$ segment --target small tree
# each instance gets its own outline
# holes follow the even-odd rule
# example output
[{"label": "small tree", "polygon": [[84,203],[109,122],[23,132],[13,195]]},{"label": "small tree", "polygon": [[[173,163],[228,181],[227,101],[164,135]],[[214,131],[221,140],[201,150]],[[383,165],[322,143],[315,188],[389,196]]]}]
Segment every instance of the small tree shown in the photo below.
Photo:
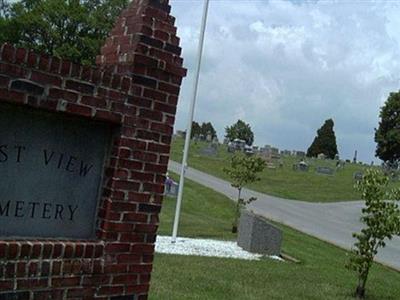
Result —
[{"label": "small tree", "polygon": [[389,97],[380,111],[380,120],[378,129],[375,130],[375,141],[377,144],[376,152],[376,156],[382,160],[389,166],[393,168],[397,168],[400,160],[400,91],[396,93],[390,93]]},{"label": "small tree", "polygon": [[241,153],[237,153],[231,157],[230,166],[229,168],[223,168],[224,172],[230,177],[231,181],[231,185],[238,190],[238,196],[236,205],[235,214],[232,226],[232,231],[233,233],[237,232],[238,220],[240,216],[240,210],[251,202],[257,199],[253,197],[246,200],[242,198],[241,194],[243,187],[250,183],[261,180],[257,174],[264,170],[265,166],[265,161],[259,157],[253,156],[247,156]]},{"label": "small tree", "polygon": [[225,129],[226,133],[225,137],[229,139],[229,141],[233,141],[235,139],[240,139],[246,141],[246,144],[250,146],[253,144],[254,140],[254,135],[249,124],[247,124],[241,120],[238,120],[236,123],[231,126],[226,127]]},{"label": "small tree", "polygon": [[325,154],[327,158],[334,159],[338,153],[336,141],[335,133],[333,129],[334,123],[332,119],[327,119],[323,125],[317,132],[317,136],[315,137],[313,142],[307,151],[307,157],[315,157],[321,153]]},{"label": "small tree", "polygon": [[400,195],[400,190],[387,191],[387,187],[389,180],[381,171],[370,169],[366,171],[362,180],[357,183],[356,188],[360,191],[366,207],[362,209],[362,215],[361,220],[365,225],[361,232],[352,234],[357,240],[347,267],[355,271],[358,276],[358,283],[355,295],[358,299],[363,299],[365,295],[365,288],[370,268],[377,253],[379,248],[385,247],[385,239],[391,239],[393,235],[400,234],[400,211],[396,202]]}]

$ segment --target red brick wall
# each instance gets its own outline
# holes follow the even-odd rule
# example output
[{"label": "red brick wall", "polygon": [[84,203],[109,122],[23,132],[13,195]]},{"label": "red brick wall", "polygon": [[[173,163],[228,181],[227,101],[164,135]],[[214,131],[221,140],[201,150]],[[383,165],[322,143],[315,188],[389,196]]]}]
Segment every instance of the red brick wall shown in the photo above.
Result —
[{"label": "red brick wall", "polygon": [[39,240],[0,240],[0,298],[5,297],[3,293],[13,293],[16,299],[111,299],[119,300],[132,299],[147,299],[154,252],[154,246],[161,205],[177,102],[182,77],[186,76],[186,71],[182,66],[181,50],[174,25],[174,18],[169,15],[170,7],[167,0],[134,0],[132,4],[122,13],[97,59],[98,67],[85,67],[52,57],[37,54],[25,49],[17,49],[9,45],[2,45],[0,49],[0,101],[45,110],[59,114],[70,114],[93,120],[100,120],[114,125],[119,133],[113,138],[112,151],[104,171],[103,190],[98,213],[97,239],[93,241]]}]

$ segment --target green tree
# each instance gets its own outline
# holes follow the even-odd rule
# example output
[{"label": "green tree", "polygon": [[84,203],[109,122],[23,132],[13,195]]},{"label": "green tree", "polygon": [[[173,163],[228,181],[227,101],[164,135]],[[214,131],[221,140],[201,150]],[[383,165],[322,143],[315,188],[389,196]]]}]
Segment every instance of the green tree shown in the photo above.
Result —
[{"label": "green tree", "polygon": [[[0,0],[0,42],[6,40],[9,35],[12,35],[13,31],[9,23],[10,23],[9,15],[10,13],[10,7],[9,3],[5,0]],[[8,28],[12,31],[11,32],[7,32],[3,29]]]},{"label": "green tree", "polygon": [[225,137],[232,141],[235,139],[240,139],[246,141],[246,144],[250,146],[253,144],[254,140],[254,135],[249,124],[247,124],[243,121],[239,119],[236,123],[231,126],[226,127],[225,129],[226,133]]},{"label": "green tree", "polygon": [[9,13],[9,4],[8,2],[4,0],[0,0],[0,17],[3,18],[7,18]]},{"label": "green tree", "polygon": [[201,126],[195,121],[192,122],[191,138],[193,138],[195,136],[199,136],[201,133]]},{"label": "green tree", "polygon": [[361,299],[365,297],[365,288],[371,266],[379,248],[385,247],[385,240],[390,239],[395,235],[400,234],[400,210],[396,203],[399,199],[400,193],[400,189],[388,191],[388,185],[389,179],[380,171],[373,169],[368,169],[362,180],[357,183],[356,187],[361,193],[362,199],[365,200],[365,208],[362,209],[362,213],[361,222],[365,225],[360,233],[354,233],[353,235],[357,240],[347,267],[355,271],[358,276],[358,283],[355,296]]},{"label": "green tree", "polygon": [[10,5],[7,9],[7,14],[0,14],[0,43],[9,42],[17,46],[29,48],[51,55],[68,59],[74,62],[85,64],[94,64],[96,55],[98,55],[107,35],[112,28],[115,21],[121,10],[127,6],[128,0],[21,0]]},{"label": "green tree", "polygon": [[335,133],[333,129],[334,123],[332,119],[327,119],[323,125],[317,132],[317,136],[315,137],[313,142],[307,151],[307,157],[315,157],[319,154],[322,153],[327,157],[333,160],[338,153],[336,141]]},{"label": "green tree", "polygon": [[212,137],[212,140],[215,137],[217,137],[217,135],[216,131],[211,123],[212,122],[206,122],[208,123],[203,122],[201,126],[201,133],[206,137],[209,133]]},{"label": "green tree", "polygon": [[191,135],[192,139],[196,134],[197,136],[202,135],[205,137],[209,134],[211,134],[212,138],[217,137],[217,135],[216,131],[211,123],[212,122],[203,122],[201,125],[195,121],[192,122],[192,128]]},{"label": "green tree", "polygon": [[380,120],[378,129],[375,129],[375,141],[377,144],[376,152],[376,156],[382,160],[389,165],[396,167],[400,160],[400,91],[395,93],[390,93],[389,97],[380,111]]},{"label": "green tree", "polygon": [[231,185],[238,190],[238,195],[235,212],[235,216],[233,221],[232,232],[237,232],[238,220],[240,216],[240,210],[248,204],[257,199],[253,197],[246,200],[242,198],[241,194],[242,190],[246,185],[260,180],[259,173],[263,171],[265,167],[265,161],[259,157],[255,156],[247,156],[241,153],[237,153],[231,157],[230,164],[230,168],[224,168],[223,171],[229,176],[231,181]]}]

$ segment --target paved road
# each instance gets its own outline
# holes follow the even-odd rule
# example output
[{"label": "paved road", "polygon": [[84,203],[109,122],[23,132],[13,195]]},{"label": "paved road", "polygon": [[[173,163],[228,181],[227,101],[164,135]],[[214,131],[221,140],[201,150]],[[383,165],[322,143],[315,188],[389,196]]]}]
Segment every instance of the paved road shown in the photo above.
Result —
[{"label": "paved road", "polygon": [[[306,233],[344,248],[350,249],[354,241],[352,237],[352,232],[358,232],[362,226],[359,220],[363,203],[359,201],[328,203],[311,203],[307,202],[283,199],[249,190],[244,190],[243,195],[248,198],[252,196],[257,197],[257,201],[251,203],[250,208],[257,213],[277,222],[282,223]],[[236,191],[228,182],[192,168],[188,168],[186,172],[186,177],[196,182],[223,194],[234,200],[237,196]],[[400,237],[395,237],[393,240],[388,242],[386,247],[381,250],[376,260],[400,271]],[[180,174],[180,164],[170,160],[169,169],[174,172]]]}]

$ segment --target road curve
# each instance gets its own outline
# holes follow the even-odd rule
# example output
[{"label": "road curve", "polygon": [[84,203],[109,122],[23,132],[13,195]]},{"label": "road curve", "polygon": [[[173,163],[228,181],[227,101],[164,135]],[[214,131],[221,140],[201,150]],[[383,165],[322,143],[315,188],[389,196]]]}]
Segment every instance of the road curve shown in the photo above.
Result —
[{"label": "road curve", "polygon": [[[363,205],[362,201],[339,202],[329,203],[313,203],[283,199],[246,189],[242,192],[245,198],[256,197],[257,201],[251,203],[250,207],[254,212],[274,221],[284,224],[316,237],[322,240],[329,242],[346,249],[351,249],[354,242],[352,235],[353,232],[358,232],[361,228],[360,218]],[[230,199],[235,200],[237,196],[237,191],[231,186],[229,182],[192,168],[187,168],[186,173],[187,178],[212,189],[229,197]],[[393,240],[389,241],[384,249],[381,249],[375,261],[377,261],[400,271],[400,237],[395,237]],[[170,161],[168,166],[169,170],[179,174],[181,166],[178,162]]]}]

